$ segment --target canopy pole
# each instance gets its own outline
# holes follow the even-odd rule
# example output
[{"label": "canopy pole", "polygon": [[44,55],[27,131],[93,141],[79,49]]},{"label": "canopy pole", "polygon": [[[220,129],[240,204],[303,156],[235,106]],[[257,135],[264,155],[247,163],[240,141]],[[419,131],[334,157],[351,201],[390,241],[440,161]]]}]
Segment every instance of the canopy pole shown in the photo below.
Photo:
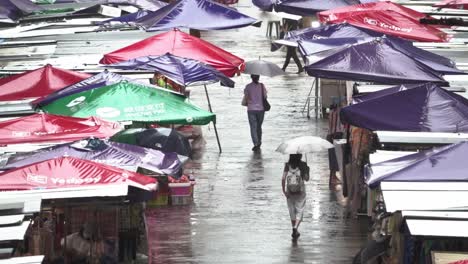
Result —
[{"label": "canopy pole", "polygon": [[319,78],[315,77],[315,118],[317,119],[319,116],[318,109],[319,111],[319,104],[318,106],[319,102]]},{"label": "canopy pole", "polygon": [[[216,122],[213,122],[214,129],[216,137],[219,150],[219,153],[222,153],[222,150],[218,133],[217,131]],[[208,92],[206,85],[205,83],[204,87],[207,100],[209,109],[210,112],[213,113],[212,109]]]},{"label": "canopy pole", "polygon": [[302,112],[303,114],[307,107],[307,118],[310,119],[310,108],[309,110],[310,104],[310,97],[314,87],[315,83],[316,80],[314,78],[314,80],[307,96],[307,98],[302,110]]}]

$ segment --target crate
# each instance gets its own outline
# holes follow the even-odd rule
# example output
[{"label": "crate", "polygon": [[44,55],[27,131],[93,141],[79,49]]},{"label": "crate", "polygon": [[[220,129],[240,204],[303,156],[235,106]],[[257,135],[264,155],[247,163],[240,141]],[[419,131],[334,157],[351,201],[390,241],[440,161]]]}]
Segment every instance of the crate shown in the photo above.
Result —
[{"label": "crate", "polygon": [[185,183],[170,183],[168,184],[171,196],[191,196],[192,185],[191,182],[187,182]]},{"label": "crate", "polygon": [[169,193],[164,193],[156,192],[156,194],[151,200],[147,201],[147,205],[148,207],[167,206],[169,203]]},{"label": "crate", "polygon": [[193,199],[191,195],[171,195],[170,198],[170,204],[174,206],[181,205],[188,205],[192,203]]}]

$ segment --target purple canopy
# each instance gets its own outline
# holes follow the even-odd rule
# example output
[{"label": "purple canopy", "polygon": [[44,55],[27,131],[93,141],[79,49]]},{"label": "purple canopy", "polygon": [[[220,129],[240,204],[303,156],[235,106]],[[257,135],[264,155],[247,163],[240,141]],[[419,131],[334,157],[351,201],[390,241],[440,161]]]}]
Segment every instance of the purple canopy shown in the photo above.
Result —
[{"label": "purple canopy", "polygon": [[257,23],[255,19],[245,15],[233,9],[212,1],[206,0],[179,0],[147,15],[137,20],[136,23],[141,26],[147,31],[154,31],[165,30],[173,28],[189,28],[201,30],[214,30],[238,28],[248,26]]},{"label": "purple canopy", "polygon": [[100,4],[108,4],[129,5],[135,6],[137,7],[144,10],[155,11],[165,5],[165,3],[161,1],[157,0],[57,0],[53,3],[57,4],[62,3],[93,3],[97,5]]},{"label": "purple canopy", "polygon": [[378,91],[370,93],[353,96],[353,104],[359,103],[384,96],[392,94],[409,89],[411,89],[423,86],[431,86],[432,84],[427,83],[429,84],[411,84],[399,85],[388,88]]},{"label": "purple canopy", "polygon": [[390,94],[349,106],[343,108],[340,113],[341,121],[345,123],[375,131],[379,130],[394,131],[425,132],[468,132],[468,100],[461,96],[449,91],[443,89],[434,84],[426,84],[418,87]]},{"label": "purple canopy", "polygon": [[339,38],[359,38],[380,37],[384,34],[377,32],[371,30],[358,27],[345,23],[338,24],[326,25],[315,28],[311,28],[313,27],[293,31],[287,32],[284,39],[287,40],[312,40],[316,39]]},{"label": "purple canopy", "polygon": [[120,143],[104,141],[99,139],[89,139],[42,149],[33,153],[28,153],[24,155],[14,156],[8,160],[7,164],[2,169],[2,170],[15,168],[46,160],[64,156],[69,156],[101,163],[134,171],[139,167],[159,173],[170,174],[172,175],[177,173],[183,165],[176,153],[164,153],[157,150],[145,148],[137,146]]},{"label": "purple canopy", "polygon": [[[390,84],[403,84],[432,82],[444,84],[448,83],[441,77],[448,72],[455,74],[464,74],[466,73],[438,62],[440,56],[436,55],[432,56],[425,52],[413,52],[418,48],[404,49],[406,47],[405,40],[390,37],[374,38],[366,42],[350,45],[346,45],[328,52],[327,56],[305,67],[308,74],[312,76],[323,78],[346,80],[367,81]],[[438,69],[444,69],[440,73]]]},{"label": "purple canopy", "polygon": [[106,70],[75,84],[69,86],[50,94],[42,98],[37,99],[31,103],[35,107],[39,106],[43,106],[48,104],[60,98],[73,94],[84,91],[106,86],[124,81],[142,84],[146,86],[151,86],[141,82],[141,83],[136,80],[114,73],[113,73]]},{"label": "purple canopy", "polygon": [[0,22],[13,22],[24,15],[43,10],[42,7],[36,5],[28,0],[2,0],[0,4]]},{"label": "purple canopy", "polygon": [[321,0],[282,0],[284,1],[278,0],[274,6],[275,11],[288,13],[303,16],[313,16],[317,12],[328,10],[332,9],[351,5],[360,4],[361,2],[357,0],[329,0],[325,1]]},{"label": "purple canopy", "polygon": [[310,64],[326,57],[334,53],[336,48],[340,48],[346,45],[358,44],[364,42],[369,41],[369,38],[331,38],[327,39],[322,39],[300,40],[298,42],[300,52],[303,56],[306,64]]},{"label": "purple canopy", "polygon": [[212,67],[196,60],[181,57],[166,53],[165,55],[159,56],[146,56],[137,58],[114,64],[108,65],[106,67],[110,67],[127,70],[135,69],[155,71],[160,73],[179,84],[186,86],[220,81],[224,85],[230,87],[234,87],[234,82],[223,74]]},{"label": "purple canopy", "polygon": [[464,182],[468,181],[466,158],[468,154],[468,141],[458,143],[430,150],[423,151],[387,161],[374,164],[365,170],[368,185],[373,188],[378,186],[381,181],[397,181],[420,182],[434,182],[439,181],[444,182],[455,181]]},{"label": "purple canopy", "polygon": [[139,11],[118,17],[103,21],[98,24],[104,25],[102,24],[108,24],[113,22],[130,23],[134,22],[143,17],[151,13],[151,11],[143,10],[139,10]]}]

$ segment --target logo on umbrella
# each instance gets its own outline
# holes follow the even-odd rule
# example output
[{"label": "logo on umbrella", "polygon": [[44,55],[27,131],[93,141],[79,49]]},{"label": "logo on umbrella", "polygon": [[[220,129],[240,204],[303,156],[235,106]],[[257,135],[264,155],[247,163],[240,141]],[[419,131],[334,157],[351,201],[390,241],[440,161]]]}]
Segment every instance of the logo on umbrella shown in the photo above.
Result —
[{"label": "logo on umbrella", "polygon": [[28,182],[32,182],[45,185],[47,184],[48,178],[47,176],[32,174],[27,174],[27,180]]},{"label": "logo on umbrella", "polygon": [[80,104],[86,100],[86,97],[85,96],[82,96],[78,97],[69,102],[66,106],[70,108],[76,106]]},{"label": "logo on umbrella", "polygon": [[120,116],[121,113],[120,110],[117,109],[112,107],[102,107],[96,109],[96,115],[97,115],[104,118],[112,118]]}]

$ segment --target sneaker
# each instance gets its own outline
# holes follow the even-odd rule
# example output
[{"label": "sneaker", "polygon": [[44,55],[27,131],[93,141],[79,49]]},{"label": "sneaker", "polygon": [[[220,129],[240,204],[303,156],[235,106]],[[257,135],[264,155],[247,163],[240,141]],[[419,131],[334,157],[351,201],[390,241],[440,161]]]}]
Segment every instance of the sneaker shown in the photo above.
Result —
[{"label": "sneaker", "polygon": [[293,239],[295,239],[299,238],[300,234],[297,230],[298,229],[294,228],[293,229],[292,235],[291,235]]},{"label": "sneaker", "polygon": [[252,151],[256,151],[260,149],[260,147],[258,146],[254,146],[252,149]]}]

